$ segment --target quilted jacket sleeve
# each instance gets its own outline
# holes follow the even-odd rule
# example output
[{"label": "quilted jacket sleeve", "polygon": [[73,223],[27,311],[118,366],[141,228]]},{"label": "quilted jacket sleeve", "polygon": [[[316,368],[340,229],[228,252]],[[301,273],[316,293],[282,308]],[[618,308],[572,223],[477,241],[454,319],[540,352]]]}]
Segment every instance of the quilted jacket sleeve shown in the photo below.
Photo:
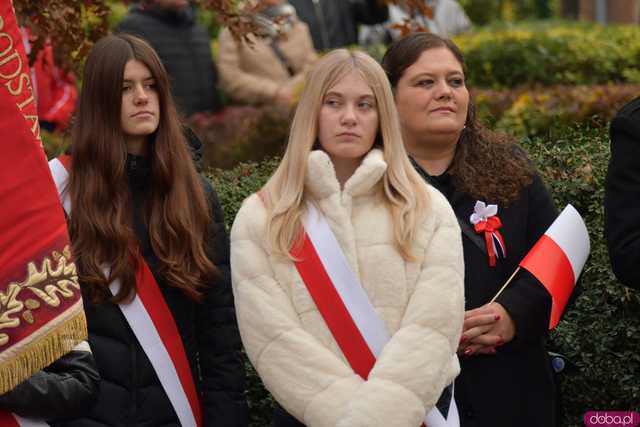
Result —
[{"label": "quilted jacket sleeve", "polygon": [[314,337],[303,329],[287,292],[276,279],[263,244],[266,213],[261,201],[254,195],[245,201],[237,216],[231,232],[231,261],[233,286],[238,320],[242,340],[248,355],[266,387],[287,411],[309,427],[334,427],[346,408],[346,404],[355,394],[362,381],[343,360],[334,354]]},{"label": "quilted jacket sleeve", "polygon": [[382,351],[366,382],[361,386],[353,400],[349,404],[347,412],[336,426],[340,427],[356,427],[419,426],[424,419],[426,412],[433,408],[445,386],[451,383],[460,370],[456,352],[462,329],[464,314],[464,270],[461,234],[454,213],[442,195],[431,190],[432,216],[418,237],[428,242],[421,263],[421,268],[414,291],[410,298],[400,326]]},{"label": "quilted jacket sleeve", "polygon": [[52,420],[77,417],[87,411],[94,403],[98,396],[100,378],[91,352],[87,341],[82,341],[76,348],[34,375],[10,391],[0,396],[0,409],[10,411],[24,417]]}]

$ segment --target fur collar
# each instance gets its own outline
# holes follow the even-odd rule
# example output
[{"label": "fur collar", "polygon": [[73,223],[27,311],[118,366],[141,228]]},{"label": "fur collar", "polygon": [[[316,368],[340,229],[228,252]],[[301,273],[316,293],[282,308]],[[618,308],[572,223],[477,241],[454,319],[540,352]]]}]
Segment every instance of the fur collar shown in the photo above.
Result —
[{"label": "fur collar", "polygon": [[[309,154],[307,166],[307,172],[305,182],[305,189],[311,197],[317,200],[326,198],[336,193],[340,193],[340,185],[337,179],[334,167],[328,155],[323,150],[314,150]],[[364,157],[361,164],[345,184],[344,193],[352,197],[360,196],[371,192],[375,186],[381,179],[387,169],[387,165],[384,159],[383,152],[379,149],[374,148]]]}]

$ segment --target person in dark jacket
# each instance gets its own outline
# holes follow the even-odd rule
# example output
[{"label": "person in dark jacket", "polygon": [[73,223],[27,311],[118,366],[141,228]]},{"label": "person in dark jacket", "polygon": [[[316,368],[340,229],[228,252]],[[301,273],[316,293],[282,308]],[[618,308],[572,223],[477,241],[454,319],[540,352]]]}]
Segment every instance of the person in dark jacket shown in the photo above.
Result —
[{"label": "person in dark jacket", "polygon": [[610,128],[611,150],[611,157],[605,182],[605,194],[604,207],[605,219],[604,230],[613,271],[620,282],[627,286],[640,290],[640,269],[639,265],[640,257],[640,206],[637,202],[640,198],[640,129],[640,98],[636,98],[621,109],[611,122]]},{"label": "person in dark jacket", "polygon": [[552,427],[557,425],[554,379],[545,346],[551,306],[551,296],[540,282],[523,269],[493,303],[489,303],[518,266],[520,262],[558,215],[548,191],[522,149],[504,135],[495,134],[481,126],[476,119],[465,81],[463,56],[451,41],[428,33],[416,33],[401,39],[390,46],[383,59],[383,65],[393,87],[406,145],[415,167],[425,179],[445,195],[455,211],[463,236],[466,311],[462,337],[458,351],[462,370],[455,383],[455,395],[462,427]]},{"label": "person in dark jacket", "polygon": [[[85,416],[63,423],[64,427],[88,426],[171,427],[196,425],[238,427],[247,425],[247,407],[244,395],[244,373],[229,274],[229,245],[219,200],[212,186],[198,174],[186,138],[194,138],[181,125],[170,93],[168,77],[157,55],[146,41],[127,34],[105,36],[95,45],[86,62],[77,119],[73,129],[68,191],[71,206],[69,229],[85,303],[90,343],[102,380],[98,399]],[[145,343],[157,330],[163,340],[166,355]],[[140,303],[155,323],[126,314]],[[166,311],[159,318],[151,315],[164,307]],[[142,324],[149,329],[140,334],[138,330]],[[168,364],[158,367],[159,360],[167,360]],[[152,290],[157,293],[151,300],[147,297]],[[197,423],[200,407],[203,423]]]},{"label": "person in dark jacket", "polygon": [[378,0],[288,0],[295,8],[299,18],[309,26],[314,45],[316,50],[325,50],[357,44],[358,38],[358,24],[372,25],[384,22],[388,19],[389,14],[387,6]]},{"label": "person in dark jacket", "polygon": [[91,351],[87,342],[82,340],[73,350],[51,364],[43,370],[39,371],[7,393],[0,395],[0,410],[8,411],[28,419],[46,420],[49,425],[55,426],[57,421],[80,416],[94,403],[98,395],[100,378]]},{"label": "person in dark jacket", "polygon": [[195,113],[218,111],[221,107],[221,101],[217,88],[218,74],[212,55],[209,36],[206,29],[196,22],[194,10],[187,0],[144,0],[131,6],[129,13],[116,27],[116,31],[136,35],[146,40],[156,50],[170,76],[172,92],[180,113],[187,117]]}]

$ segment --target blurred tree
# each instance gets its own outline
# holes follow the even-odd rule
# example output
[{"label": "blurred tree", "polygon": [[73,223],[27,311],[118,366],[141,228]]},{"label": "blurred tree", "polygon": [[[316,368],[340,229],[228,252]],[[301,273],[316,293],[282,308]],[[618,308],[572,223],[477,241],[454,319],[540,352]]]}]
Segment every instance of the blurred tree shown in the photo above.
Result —
[{"label": "blurred tree", "polygon": [[[34,37],[30,59],[31,64],[48,38],[58,51],[58,62],[63,68],[70,69],[79,75],[86,56],[95,42],[108,33],[112,23],[111,12],[123,9],[122,5],[131,1],[115,2],[111,0],[14,0],[13,4],[21,24],[29,27]],[[257,28],[254,18],[256,12],[265,6],[262,0],[245,1],[237,0],[193,0],[199,7],[208,13],[213,13],[219,24],[230,28],[235,37],[242,38]],[[432,11],[423,0],[403,0],[412,12],[432,16]],[[402,0],[382,0],[388,3],[397,3]]]}]

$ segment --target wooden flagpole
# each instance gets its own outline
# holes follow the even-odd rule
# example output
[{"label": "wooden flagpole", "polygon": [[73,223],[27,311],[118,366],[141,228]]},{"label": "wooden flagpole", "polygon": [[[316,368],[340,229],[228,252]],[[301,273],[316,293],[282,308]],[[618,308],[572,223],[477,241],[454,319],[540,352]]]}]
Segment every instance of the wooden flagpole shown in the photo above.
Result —
[{"label": "wooden flagpole", "polygon": [[505,283],[491,300],[489,303],[493,303],[503,291],[509,284],[521,268],[519,265],[517,269],[516,269]]}]

